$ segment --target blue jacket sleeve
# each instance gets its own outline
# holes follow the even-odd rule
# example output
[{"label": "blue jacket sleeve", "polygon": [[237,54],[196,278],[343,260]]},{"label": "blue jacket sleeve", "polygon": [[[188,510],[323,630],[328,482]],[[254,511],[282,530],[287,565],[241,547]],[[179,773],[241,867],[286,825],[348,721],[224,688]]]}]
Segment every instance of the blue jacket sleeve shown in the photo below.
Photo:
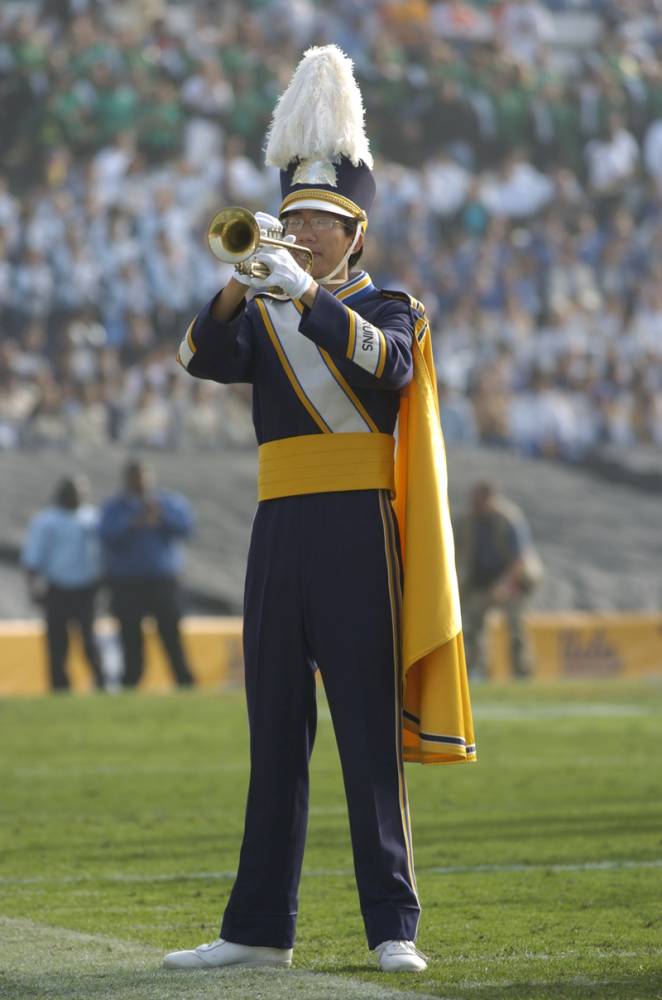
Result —
[{"label": "blue jacket sleeve", "polygon": [[412,350],[415,323],[411,306],[401,299],[384,299],[375,312],[372,322],[346,306],[324,288],[320,288],[312,307],[304,310],[299,327],[301,333],[327,352],[334,360],[345,359],[352,363],[352,375],[349,381],[355,386],[393,390],[401,389],[409,383],[413,373]]},{"label": "blue jacket sleeve", "polygon": [[29,525],[21,555],[21,563],[27,569],[34,572],[43,572],[45,553],[47,542],[47,522],[43,512],[33,517]]},{"label": "blue jacket sleeve", "polygon": [[170,535],[182,538],[187,537],[192,534],[194,526],[194,517],[189,503],[184,497],[176,494],[159,494],[159,500],[161,515],[161,521],[160,526],[161,530]]},{"label": "blue jacket sleeve", "polygon": [[251,383],[253,379],[252,325],[248,312],[242,305],[229,322],[220,322],[210,315],[215,299],[212,299],[198,314],[190,325],[179,347],[177,360],[193,376],[226,384],[242,382]]}]

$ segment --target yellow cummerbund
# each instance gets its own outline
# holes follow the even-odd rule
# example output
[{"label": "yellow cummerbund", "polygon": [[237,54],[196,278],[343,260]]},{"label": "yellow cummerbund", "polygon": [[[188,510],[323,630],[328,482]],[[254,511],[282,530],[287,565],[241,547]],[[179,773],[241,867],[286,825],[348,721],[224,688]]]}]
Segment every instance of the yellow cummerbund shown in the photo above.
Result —
[{"label": "yellow cummerbund", "polygon": [[281,439],[259,446],[258,501],[305,494],[370,489],[387,489],[394,492],[394,439],[390,434],[360,432],[356,433],[321,433]]}]

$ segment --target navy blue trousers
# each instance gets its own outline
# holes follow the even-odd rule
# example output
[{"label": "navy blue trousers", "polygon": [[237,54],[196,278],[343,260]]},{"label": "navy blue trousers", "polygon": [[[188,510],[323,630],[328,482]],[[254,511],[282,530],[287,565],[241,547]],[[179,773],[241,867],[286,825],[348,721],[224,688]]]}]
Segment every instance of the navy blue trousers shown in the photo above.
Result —
[{"label": "navy blue trousers", "polygon": [[294,945],[299,884],[306,836],[309,790],[308,766],[316,731],[315,664],[321,672],[337,739],[347,800],[356,879],[369,948],[389,939],[415,939],[420,911],[416,890],[401,749],[399,637],[400,567],[396,525],[387,492],[373,490],[284,498],[260,503],[255,518],[249,555],[245,594],[244,649],[251,755],[251,771],[243,840],[237,877],[222,921],[221,937],[237,943],[288,948]]}]

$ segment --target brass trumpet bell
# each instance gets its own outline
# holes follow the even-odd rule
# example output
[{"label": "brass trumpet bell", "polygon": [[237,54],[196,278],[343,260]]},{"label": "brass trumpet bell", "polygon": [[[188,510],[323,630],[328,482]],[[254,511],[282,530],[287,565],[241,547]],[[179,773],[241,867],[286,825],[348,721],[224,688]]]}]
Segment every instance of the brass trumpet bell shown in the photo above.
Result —
[{"label": "brass trumpet bell", "polygon": [[209,226],[207,236],[209,248],[214,256],[223,262],[233,264],[239,273],[260,278],[268,277],[270,273],[269,269],[263,262],[248,260],[261,246],[281,247],[301,255],[305,258],[304,269],[310,273],[313,261],[312,250],[277,238],[271,234],[276,233],[282,234],[282,226],[277,230],[269,230],[269,235],[263,236],[256,218],[249,210],[239,207],[231,207],[219,211],[213,218]]}]

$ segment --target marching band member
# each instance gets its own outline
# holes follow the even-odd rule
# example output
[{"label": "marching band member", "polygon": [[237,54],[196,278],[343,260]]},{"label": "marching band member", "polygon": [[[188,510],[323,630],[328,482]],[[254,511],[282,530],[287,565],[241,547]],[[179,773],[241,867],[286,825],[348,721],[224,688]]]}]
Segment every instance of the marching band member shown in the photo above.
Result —
[{"label": "marching band member", "polygon": [[[307,51],[276,108],[267,146],[267,163],[281,169],[280,217],[288,242],[308,246],[314,255],[310,274],[286,248],[261,247],[254,256],[271,271],[267,278],[236,275],[196,317],[180,347],[179,360],[194,377],[253,385],[253,417],[259,448],[258,504],[248,559],[244,614],[245,675],[251,742],[251,775],[238,873],[215,942],[165,956],[165,965],[177,968],[291,964],[308,810],[308,766],[316,729],[315,668],[321,673],[338,744],[347,799],[357,885],[368,944],[383,971],[421,971],[427,963],[415,944],[420,916],[403,761],[440,762],[471,761],[475,754],[446,491],[445,464],[428,327],[422,305],[403,292],[378,290],[364,270],[357,270],[375,189],[361,98],[350,61],[334,44]],[[396,421],[399,447],[394,460]]]}]

